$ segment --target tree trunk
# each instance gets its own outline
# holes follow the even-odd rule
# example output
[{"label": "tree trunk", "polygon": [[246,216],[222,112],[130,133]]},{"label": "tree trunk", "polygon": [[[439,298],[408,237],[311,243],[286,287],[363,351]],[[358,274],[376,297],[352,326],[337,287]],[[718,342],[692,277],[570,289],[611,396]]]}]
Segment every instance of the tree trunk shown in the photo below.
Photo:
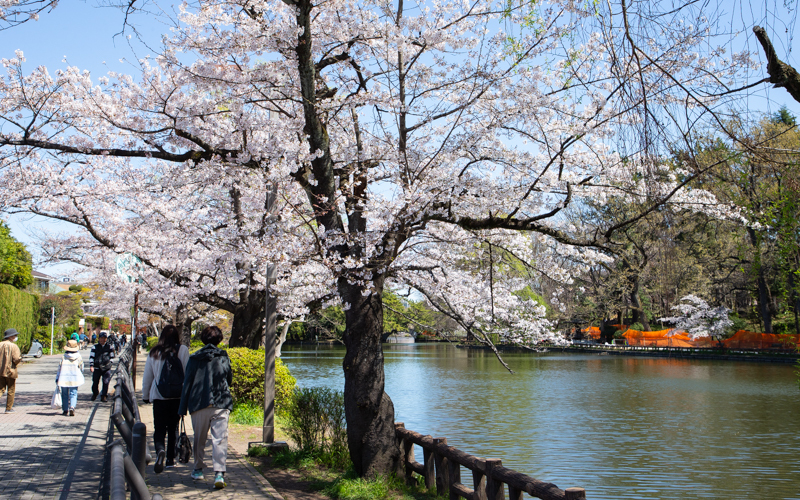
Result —
[{"label": "tree trunk", "polygon": [[250,290],[245,300],[236,305],[233,312],[233,322],[231,336],[229,343],[229,347],[247,347],[251,349],[257,349],[263,344],[264,330],[263,332],[265,300],[265,296],[263,291]]},{"label": "tree trunk", "polygon": [[789,296],[793,311],[795,320],[795,333],[800,335],[800,294],[798,294],[794,270],[790,269],[788,271],[788,280]]},{"label": "tree trunk", "polygon": [[338,284],[342,301],[350,306],[346,313],[346,328],[343,339],[347,350],[343,362],[345,382],[344,393],[348,443],[349,450],[356,474],[367,478],[394,473],[401,477],[403,473],[400,451],[395,436],[393,403],[384,391],[384,366],[381,339],[383,324],[383,307],[382,303],[383,279],[379,278],[373,282],[375,286],[374,292],[364,297],[360,286],[348,284],[344,279]]},{"label": "tree trunk", "polygon": [[285,343],[289,328],[294,321],[295,320],[286,319],[282,327],[281,332],[277,339],[277,343],[275,353],[276,358],[281,356],[282,346]]},{"label": "tree trunk", "polygon": [[641,323],[643,327],[643,331],[650,331],[651,329],[645,312],[640,299],[640,278],[638,274],[632,278],[632,289],[630,295],[632,314],[632,323]]},{"label": "tree trunk", "polygon": [[773,333],[772,322],[772,317],[770,309],[770,300],[769,293],[763,266],[761,261],[759,237],[751,227],[747,229],[753,249],[753,259],[757,274],[757,304],[760,317],[762,321],[764,333]]},{"label": "tree trunk", "polygon": [[191,327],[195,318],[189,314],[189,307],[181,305],[176,309],[174,321],[175,321],[175,325],[178,329],[180,333],[180,343],[188,347],[190,346],[191,334]]}]

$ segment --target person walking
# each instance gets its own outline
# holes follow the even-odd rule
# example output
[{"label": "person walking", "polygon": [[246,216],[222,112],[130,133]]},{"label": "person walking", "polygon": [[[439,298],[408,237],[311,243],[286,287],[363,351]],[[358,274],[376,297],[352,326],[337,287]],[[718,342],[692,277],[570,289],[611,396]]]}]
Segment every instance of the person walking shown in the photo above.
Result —
[{"label": "person walking", "polygon": [[14,413],[13,404],[14,404],[16,380],[18,376],[17,367],[22,360],[21,352],[19,348],[16,344],[18,336],[18,332],[12,327],[4,331],[4,338],[0,343],[0,398],[7,390],[7,397],[5,413]]},{"label": "person walking", "polygon": [[92,395],[91,400],[95,401],[99,393],[98,386],[102,378],[102,385],[101,402],[107,402],[108,387],[111,377],[111,373],[112,363],[115,355],[114,350],[108,342],[108,335],[106,331],[101,331],[98,338],[98,343],[92,346],[89,359],[90,372],[92,372]]},{"label": "person walking", "polygon": [[203,476],[205,443],[210,429],[212,440],[212,462],[215,475],[214,484],[216,489],[224,488],[227,484],[224,476],[226,469],[228,429],[228,419],[233,406],[230,388],[232,381],[232,373],[230,359],[225,351],[217,347],[224,337],[217,326],[208,326],[201,332],[200,339],[206,345],[189,357],[180,403],[179,414],[184,416],[188,410],[190,414],[194,431],[194,469],[190,476],[196,480],[202,480]]},{"label": "person walking", "polygon": [[[154,466],[154,473],[161,473],[165,467],[170,468],[175,465],[176,442],[180,417],[178,411],[180,404],[185,371],[190,356],[188,348],[180,343],[179,330],[173,325],[167,325],[162,332],[158,342],[151,350],[147,358],[143,374],[142,393],[144,403],[153,402],[153,441],[157,456]],[[165,435],[167,440],[165,450]]]},{"label": "person walking", "polygon": [[62,403],[62,415],[74,416],[75,408],[77,404],[77,398],[78,388],[86,381],[83,374],[84,364],[82,358],[79,352],[80,348],[77,340],[71,339],[64,348],[65,352],[59,366],[56,376],[56,384],[61,389]]}]

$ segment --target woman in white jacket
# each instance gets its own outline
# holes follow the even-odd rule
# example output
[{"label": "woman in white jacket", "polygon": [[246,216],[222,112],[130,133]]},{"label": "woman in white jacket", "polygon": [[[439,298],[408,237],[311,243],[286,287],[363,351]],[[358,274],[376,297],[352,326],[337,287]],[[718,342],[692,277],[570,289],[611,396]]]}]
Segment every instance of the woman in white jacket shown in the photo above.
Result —
[{"label": "woman in white jacket", "polygon": [[56,377],[56,385],[61,388],[62,402],[62,415],[74,416],[74,412],[77,402],[77,397],[78,387],[82,385],[85,381],[83,373],[83,362],[79,350],[78,342],[71,338],[64,349],[65,352],[61,361],[59,367]]},{"label": "woman in white jacket", "polygon": [[[146,361],[143,377],[142,390],[144,403],[153,402],[154,435],[153,439],[157,456],[154,468],[155,474],[164,471],[166,458],[166,467],[174,466],[178,428],[180,417],[178,411],[180,400],[183,377],[190,354],[188,348],[180,343],[179,330],[173,325],[167,325],[163,330],[157,344],[152,348]],[[167,445],[165,449],[165,437],[167,437]]]}]

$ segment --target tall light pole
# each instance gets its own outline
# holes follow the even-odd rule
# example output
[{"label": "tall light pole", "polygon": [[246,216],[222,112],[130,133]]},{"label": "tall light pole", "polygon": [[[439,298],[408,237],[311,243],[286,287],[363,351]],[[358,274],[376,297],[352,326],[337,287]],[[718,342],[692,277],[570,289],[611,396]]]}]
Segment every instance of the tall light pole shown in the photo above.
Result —
[{"label": "tall light pole", "polygon": [[[276,264],[271,262],[267,264],[266,273],[265,294],[266,298],[265,311],[265,336],[264,340],[265,352],[264,404],[264,417],[262,431],[262,443],[274,444],[274,417],[275,395],[275,357],[276,335],[276,300],[271,292],[276,280]],[[272,223],[275,219],[272,213],[277,195],[277,183],[273,183],[272,189],[268,190],[266,201],[266,210],[270,215],[268,220]]]}]

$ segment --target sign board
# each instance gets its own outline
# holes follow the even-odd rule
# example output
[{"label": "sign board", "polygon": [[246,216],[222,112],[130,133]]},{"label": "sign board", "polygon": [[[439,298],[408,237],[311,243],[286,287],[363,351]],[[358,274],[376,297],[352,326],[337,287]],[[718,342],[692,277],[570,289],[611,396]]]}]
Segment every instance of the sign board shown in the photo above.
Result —
[{"label": "sign board", "polygon": [[116,261],[116,273],[128,283],[141,282],[141,276],[140,276],[143,266],[141,259],[131,253],[127,252],[117,256]]}]

